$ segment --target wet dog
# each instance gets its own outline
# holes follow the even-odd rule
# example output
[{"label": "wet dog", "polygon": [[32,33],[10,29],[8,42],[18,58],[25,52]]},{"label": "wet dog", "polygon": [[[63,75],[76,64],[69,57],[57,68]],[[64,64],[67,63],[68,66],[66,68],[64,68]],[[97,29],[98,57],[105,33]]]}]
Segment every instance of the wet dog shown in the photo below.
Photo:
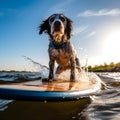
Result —
[{"label": "wet dog", "polygon": [[49,48],[48,50],[50,62],[49,60],[49,75],[48,80],[51,81],[54,77],[54,73],[53,75],[54,70],[55,60],[58,64],[58,68],[57,66],[56,74],[59,74],[64,71],[68,69],[72,70],[71,71],[70,76],[70,81],[75,81],[75,68],[78,68],[80,72],[81,70],[79,60],[73,47],[70,40],[72,31],[72,21],[63,14],[54,14],[52,15],[42,22],[39,27],[39,34],[42,34],[44,32],[48,34],[50,39]]}]

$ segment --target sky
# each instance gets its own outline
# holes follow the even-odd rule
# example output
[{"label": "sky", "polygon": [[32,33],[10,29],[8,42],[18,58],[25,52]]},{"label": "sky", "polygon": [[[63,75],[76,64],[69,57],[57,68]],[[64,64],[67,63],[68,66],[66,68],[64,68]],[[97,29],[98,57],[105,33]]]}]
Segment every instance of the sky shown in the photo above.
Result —
[{"label": "sky", "polygon": [[48,46],[49,42],[47,34],[38,35],[39,30],[38,27],[44,19],[48,18],[51,14],[58,13],[62,13],[64,14],[73,21],[73,34],[71,40],[77,52],[82,66],[87,65],[85,64],[94,66],[95,65],[113,62],[120,62],[120,47],[119,43],[120,39],[120,0],[0,0],[0,70],[17,70],[21,71],[22,70],[32,71],[33,69],[30,62],[26,60],[23,56],[26,56],[39,63],[48,66],[49,59],[48,54]]}]

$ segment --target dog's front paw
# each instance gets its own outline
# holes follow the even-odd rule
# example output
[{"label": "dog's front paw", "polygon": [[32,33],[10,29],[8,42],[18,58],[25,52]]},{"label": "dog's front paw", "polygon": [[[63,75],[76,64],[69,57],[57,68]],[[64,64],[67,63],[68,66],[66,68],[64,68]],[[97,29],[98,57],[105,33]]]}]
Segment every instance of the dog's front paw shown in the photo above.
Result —
[{"label": "dog's front paw", "polygon": [[76,76],[72,75],[70,77],[70,82],[75,82],[75,77]]},{"label": "dog's front paw", "polygon": [[48,80],[47,78],[48,82],[52,82],[53,80],[54,79],[49,79],[48,77]]},{"label": "dog's front paw", "polygon": [[49,75],[48,80],[47,78],[48,82],[52,82],[53,80],[53,76]]},{"label": "dog's front paw", "polygon": [[49,82],[48,79],[42,79],[42,82]]}]

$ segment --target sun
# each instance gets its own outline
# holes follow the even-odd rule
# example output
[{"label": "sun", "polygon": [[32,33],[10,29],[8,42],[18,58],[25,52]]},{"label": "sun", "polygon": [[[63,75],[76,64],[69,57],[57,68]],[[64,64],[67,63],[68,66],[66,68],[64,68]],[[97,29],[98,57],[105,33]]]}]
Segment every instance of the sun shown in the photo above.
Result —
[{"label": "sun", "polygon": [[113,30],[109,31],[111,32],[106,33],[105,38],[104,36],[103,47],[103,51],[102,49],[103,53],[104,58],[108,59],[108,61],[114,61],[112,62],[116,61],[114,62],[119,61],[120,61],[120,29],[115,29]]}]

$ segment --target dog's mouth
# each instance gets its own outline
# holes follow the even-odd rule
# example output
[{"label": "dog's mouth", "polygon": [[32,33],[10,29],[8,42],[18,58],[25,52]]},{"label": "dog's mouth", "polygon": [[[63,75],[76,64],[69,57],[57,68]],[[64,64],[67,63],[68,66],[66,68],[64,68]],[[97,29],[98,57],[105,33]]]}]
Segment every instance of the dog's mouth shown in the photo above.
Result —
[{"label": "dog's mouth", "polygon": [[54,40],[58,42],[61,42],[62,38],[62,37],[64,34],[64,25],[58,21],[56,21],[52,26],[51,31],[51,35],[52,35]]}]

